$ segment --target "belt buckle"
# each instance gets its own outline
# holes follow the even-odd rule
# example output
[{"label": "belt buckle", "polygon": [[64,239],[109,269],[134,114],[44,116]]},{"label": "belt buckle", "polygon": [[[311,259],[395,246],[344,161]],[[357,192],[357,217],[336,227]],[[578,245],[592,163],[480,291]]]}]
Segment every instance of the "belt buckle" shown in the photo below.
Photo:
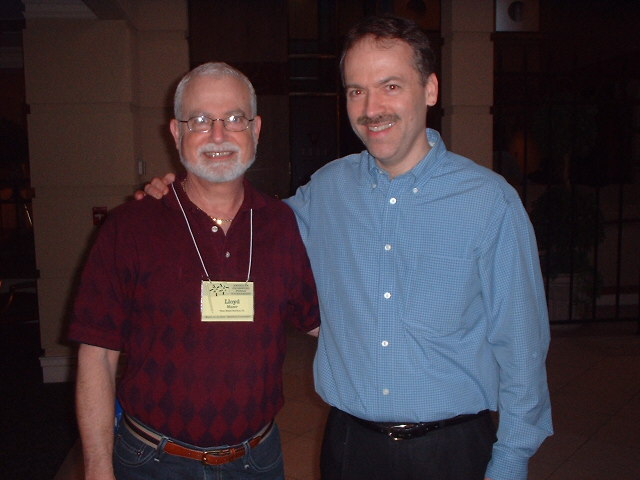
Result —
[{"label": "belt buckle", "polygon": [[399,424],[388,427],[387,435],[395,441],[410,439],[412,438],[412,434],[411,430],[416,426],[413,424]]},{"label": "belt buckle", "polygon": [[402,424],[389,427],[387,434],[389,437],[395,441],[404,440],[411,440],[417,436],[421,436],[431,431],[439,428],[439,424],[433,424],[416,423],[412,424]]},{"label": "belt buckle", "polygon": [[207,463],[207,457],[209,456],[218,457],[218,458],[230,455],[231,453],[231,448],[223,448],[225,449],[220,449],[209,451],[207,451],[203,452],[202,461],[201,459],[202,463],[208,464]]},{"label": "belt buckle", "polygon": [[392,440],[397,441],[411,439],[413,435],[409,432],[404,431],[400,430],[396,430],[390,429],[387,433],[387,434]]}]

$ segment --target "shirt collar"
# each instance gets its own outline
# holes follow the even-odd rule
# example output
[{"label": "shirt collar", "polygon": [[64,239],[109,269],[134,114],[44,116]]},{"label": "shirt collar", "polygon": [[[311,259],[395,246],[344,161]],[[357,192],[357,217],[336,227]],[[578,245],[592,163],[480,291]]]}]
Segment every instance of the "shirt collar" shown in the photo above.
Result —
[{"label": "shirt collar", "polygon": [[[426,133],[429,144],[432,148],[428,153],[413,169],[397,178],[404,178],[411,177],[412,183],[418,185],[423,185],[431,176],[435,166],[446,151],[446,148],[441,138],[439,133],[435,130],[427,128]],[[366,150],[361,153],[361,158],[374,184],[379,182],[380,176],[384,176],[388,178],[388,174],[378,166],[374,157]]]}]

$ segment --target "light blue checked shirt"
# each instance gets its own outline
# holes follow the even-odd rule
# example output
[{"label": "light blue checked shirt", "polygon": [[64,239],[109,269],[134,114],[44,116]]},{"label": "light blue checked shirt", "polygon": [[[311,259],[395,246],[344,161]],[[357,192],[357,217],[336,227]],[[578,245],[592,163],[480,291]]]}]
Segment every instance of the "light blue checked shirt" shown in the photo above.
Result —
[{"label": "light blue checked shirt", "polygon": [[495,480],[526,480],[528,460],[552,431],[550,403],[546,379],[545,360],[549,342],[549,326],[535,237],[527,215],[515,190],[501,177],[465,158],[447,151],[437,131],[426,130],[432,150],[412,171],[391,180],[366,151],[339,159],[321,168],[287,203],[294,209],[312,265],[320,299],[322,325],[314,367],[316,390],[327,403],[358,417],[374,421],[427,422],[488,409],[500,411],[499,434],[486,475]]}]

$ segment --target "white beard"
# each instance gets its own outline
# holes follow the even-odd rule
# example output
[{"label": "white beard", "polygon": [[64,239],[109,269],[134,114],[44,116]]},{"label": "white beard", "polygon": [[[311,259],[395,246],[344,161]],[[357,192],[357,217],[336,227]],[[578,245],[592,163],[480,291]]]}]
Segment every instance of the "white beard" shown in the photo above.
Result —
[{"label": "white beard", "polygon": [[204,152],[219,151],[229,151],[241,153],[239,148],[235,145],[226,143],[221,145],[211,144],[204,145],[198,149],[197,156],[197,163],[192,163],[185,160],[181,150],[179,151],[180,159],[186,170],[200,178],[213,183],[221,183],[235,180],[243,175],[246,171],[255,161],[255,154],[248,162],[243,164],[237,154],[232,160],[221,162],[210,161],[204,156]]}]

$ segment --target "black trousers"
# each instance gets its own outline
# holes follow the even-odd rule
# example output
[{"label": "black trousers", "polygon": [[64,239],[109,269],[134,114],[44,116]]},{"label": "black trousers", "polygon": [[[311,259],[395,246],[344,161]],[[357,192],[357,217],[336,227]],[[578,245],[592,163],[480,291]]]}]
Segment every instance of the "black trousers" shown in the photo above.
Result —
[{"label": "black trousers", "polygon": [[466,422],[430,432],[421,437],[408,440],[394,440],[381,433],[375,432],[355,421],[352,417],[336,408],[331,408],[327,421],[321,453],[321,466],[322,480],[483,480],[487,465],[491,457],[492,446],[496,439],[496,430],[491,415],[486,415]]}]

